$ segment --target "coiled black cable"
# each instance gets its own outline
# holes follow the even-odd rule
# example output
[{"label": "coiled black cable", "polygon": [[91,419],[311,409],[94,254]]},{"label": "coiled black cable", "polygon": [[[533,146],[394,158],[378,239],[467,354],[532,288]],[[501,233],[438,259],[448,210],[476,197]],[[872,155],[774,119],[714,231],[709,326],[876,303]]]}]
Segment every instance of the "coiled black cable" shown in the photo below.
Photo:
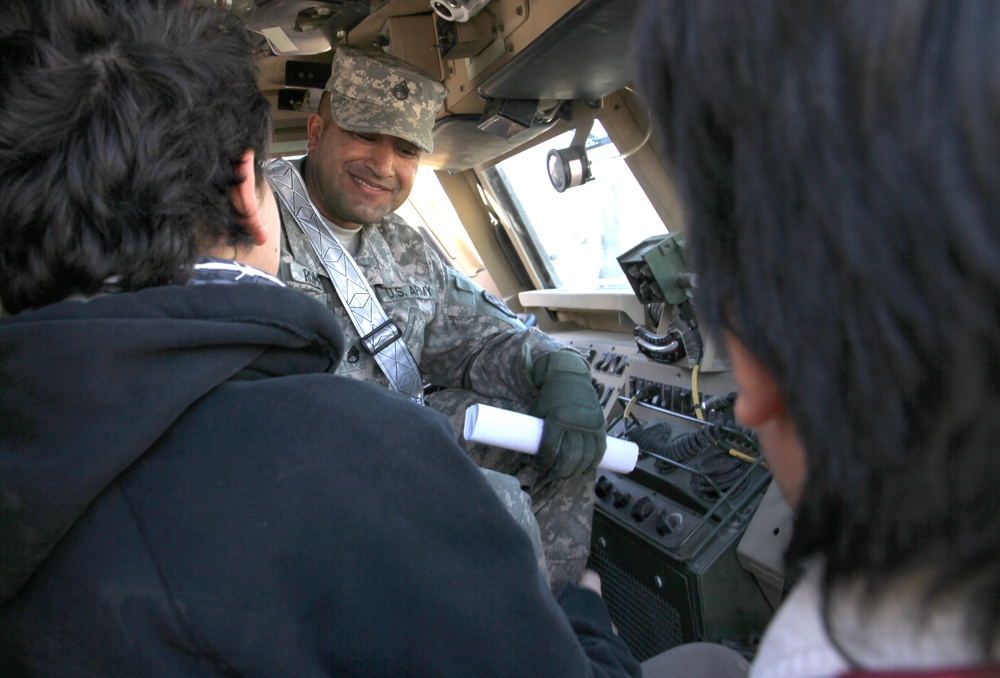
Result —
[{"label": "coiled black cable", "polygon": [[695,431],[676,436],[664,449],[662,456],[674,461],[682,463],[714,447],[717,441],[716,424],[709,424]]},{"label": "coiled black cable", "polygon": [[712,422],[695,431],[677,436],[664,447],[662,456],[677,462],[684,462],[702,453],[714,448],[720,448],[726,451],[733,449],[757,457],[760,453],[756,432],[732,422]]}]

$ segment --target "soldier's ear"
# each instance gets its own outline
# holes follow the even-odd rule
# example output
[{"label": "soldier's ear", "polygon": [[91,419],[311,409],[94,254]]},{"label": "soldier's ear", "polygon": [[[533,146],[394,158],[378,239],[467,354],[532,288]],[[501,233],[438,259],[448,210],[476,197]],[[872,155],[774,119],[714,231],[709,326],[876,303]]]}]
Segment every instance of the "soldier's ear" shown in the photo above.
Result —
[{"label": "soldier's ear", "polygon": [[323,118],[317,113],[311,113],[307,120],[307,153],[313,153],[318,146],[325,124]]}]

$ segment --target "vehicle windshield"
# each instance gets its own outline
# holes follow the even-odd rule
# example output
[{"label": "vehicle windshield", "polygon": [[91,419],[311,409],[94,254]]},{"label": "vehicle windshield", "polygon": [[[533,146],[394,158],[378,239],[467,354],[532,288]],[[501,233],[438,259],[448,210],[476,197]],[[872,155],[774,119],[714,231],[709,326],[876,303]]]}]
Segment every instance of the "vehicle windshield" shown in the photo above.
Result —
[{"label": "vehicle windshield", "polygon": [[486,182],[493,196],[517,224],[509,224],[516,230],[523,230],[521,241],[526,247],[535,248],[535,260],[546,267],[549,279],[555,287],[583,289],[629,287],[616,257],[647,237],[664,234],[667,230],[639,185],[627,164],[599,121],[595,121],[586,145],[594,180],[560,193],[554,189],[548,177],[546,162],[548,149],[569,147],[575,133],[571,131],[510,157],[485,171]]}]

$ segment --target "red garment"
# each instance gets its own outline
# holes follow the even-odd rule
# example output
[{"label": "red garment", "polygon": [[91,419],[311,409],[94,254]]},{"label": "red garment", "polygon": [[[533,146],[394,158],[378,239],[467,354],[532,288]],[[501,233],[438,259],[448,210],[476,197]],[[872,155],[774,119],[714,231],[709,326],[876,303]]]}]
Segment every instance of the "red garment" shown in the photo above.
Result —
[{"label": "red garment", "polygon": [[1000,678],[1000,666],[986,666],[982,667],[947,669],[940,669],[921,671],[855,671],[841,676],[838,678]]}]

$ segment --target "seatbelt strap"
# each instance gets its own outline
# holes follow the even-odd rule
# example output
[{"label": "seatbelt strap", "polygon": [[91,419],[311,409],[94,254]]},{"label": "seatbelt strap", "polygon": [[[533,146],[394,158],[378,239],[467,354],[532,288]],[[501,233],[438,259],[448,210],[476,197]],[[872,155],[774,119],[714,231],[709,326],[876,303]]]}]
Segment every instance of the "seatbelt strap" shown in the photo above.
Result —
[{"label": "seatbelt strap", "polygon": [[300,175],[291,163],[283,159],[272,159],[265,164],[265,173],[274,191],[305,234],[325,269],[341,302],[344,306],[367,351],[372,355],[393,389],[409,396],[414,403],[423,404],[423,384],[416,361],[402,339],[402,331],[394,320],[388,317],[367,280],[349,253],[345,251],[313,205]]}]

